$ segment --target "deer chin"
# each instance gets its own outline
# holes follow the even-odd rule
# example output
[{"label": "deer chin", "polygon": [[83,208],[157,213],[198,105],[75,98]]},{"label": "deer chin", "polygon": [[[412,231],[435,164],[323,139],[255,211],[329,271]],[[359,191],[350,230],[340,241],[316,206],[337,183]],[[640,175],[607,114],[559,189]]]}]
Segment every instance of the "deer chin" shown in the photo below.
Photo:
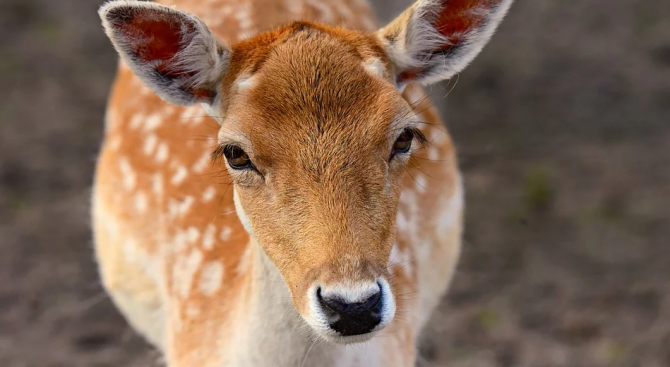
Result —
[{"label": "deer chin", "polygon": [[345,345],[351,345],[364,343],[369,341],[380,333],[381,329],[363,335],[351,336],[347,336],[345,337],[337,335],[333,335],[329,332],[316,331],[317,335],[328,342],[336,344]]}]

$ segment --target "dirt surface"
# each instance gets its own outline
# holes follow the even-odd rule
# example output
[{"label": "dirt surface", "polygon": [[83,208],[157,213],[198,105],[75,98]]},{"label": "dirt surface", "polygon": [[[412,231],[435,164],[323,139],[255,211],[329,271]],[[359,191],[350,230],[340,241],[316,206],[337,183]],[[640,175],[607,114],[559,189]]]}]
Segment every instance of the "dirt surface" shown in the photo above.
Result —
[{"label": "dirt surface", "polygon": [[[590,366],[670,366],[670,3],[666,0],[584,0],[579,2],[518,0],[492,43],[458,81],[431,89],[458,146],[467,189],[467,223],[464,252],[455,281],[422,345],[422,366]],[[102,32],[95,11],[101,1],[1,0],[0,5],[0,314],[0,367],[159,366],[159,356],[131,331],[100,288],[92,253],[88,214],[90,188],[95,156],[102,136],[104,106],[117,60]],[[408,2],[398,0],[379,6],[381,18],[388,19]]]}]

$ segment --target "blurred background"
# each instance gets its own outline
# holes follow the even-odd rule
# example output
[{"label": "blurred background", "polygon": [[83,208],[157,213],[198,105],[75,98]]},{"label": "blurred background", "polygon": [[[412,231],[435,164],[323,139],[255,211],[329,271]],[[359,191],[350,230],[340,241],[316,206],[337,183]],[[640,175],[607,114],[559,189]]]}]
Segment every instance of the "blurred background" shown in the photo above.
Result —
[{"label": "blurred background", "polygon": [[[467,189],[467,215],[464,252],[454,283],[421,347],[421,366],[571,366],[670,366],[670,0],[518,0],[491,43],[457,81],[430,89],[458,146]],[[0,275],[0,367],[151,366],[159,357],[125,323],[100,287],[93,258],[89,220],[89,199],[94,163],[102,136],[104,107],[118,59],[102,31],[95,11],[102,1],[0,0]],[[381,20],[390,20],[411,2],[407,0],[373,0]]]}]

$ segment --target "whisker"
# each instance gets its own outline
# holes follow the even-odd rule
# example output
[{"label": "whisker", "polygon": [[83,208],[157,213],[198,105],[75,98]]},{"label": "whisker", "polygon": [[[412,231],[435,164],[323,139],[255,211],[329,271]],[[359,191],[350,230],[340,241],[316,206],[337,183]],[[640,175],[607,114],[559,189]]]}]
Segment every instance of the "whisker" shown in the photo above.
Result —
[{"label": "whisker", "polygon": [[[447,92],[447,94],[442,97],[445,98],[451,94],[451,93],[455,88],[457,86],[460,79],[460,73],[456,74],[456,80],[454,84],[451,89]],[[451,83],[451,79],[449,79],[449,84]]]},{"label": "whisker", "polygon": [[305,363],[310,352],[318,340],[319,339],[315,339],[311,344],[309,348],[306,353],[302,363],[301,362],[301,367],[304,367],[305,365]]},{"label": "whisker", "polygon": [[408,168],[403,167],[403,168],[405,171],[412,179],[416,184],[422,188],[427,191],[427,188],[420,184],[415,178],[407,169]]}]

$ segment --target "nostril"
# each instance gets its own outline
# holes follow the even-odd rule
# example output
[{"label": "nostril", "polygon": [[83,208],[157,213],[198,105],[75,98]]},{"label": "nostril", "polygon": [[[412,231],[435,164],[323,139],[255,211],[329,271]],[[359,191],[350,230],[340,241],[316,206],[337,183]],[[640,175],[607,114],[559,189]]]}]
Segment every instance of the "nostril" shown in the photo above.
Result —
[{"label": "nostril", "polygon": [[372,308],[379,304],[382,295],[381,291],[378,291],[378,292],[369,297],[367,301],[366,299],[366,307],[371,308]]},{"label": "nostril", "polygon": [[347,302],[337,298],[321,298],[323,304],[330,309],[342,315],[354,315],[368,311],[378,303],[381,298],[381,293],[377,293],[369,298],[362,302],[357,302],[353,303]]},{"label": "nostril", "polygon": [[348,302],[336,297],[322,297],[319,292],[317,295],[324,306],[342,315],[348,315],[353,316],[371,311],[380,303],[381,297],[381,292],[378,292],[372,295],[362,302]]}]

